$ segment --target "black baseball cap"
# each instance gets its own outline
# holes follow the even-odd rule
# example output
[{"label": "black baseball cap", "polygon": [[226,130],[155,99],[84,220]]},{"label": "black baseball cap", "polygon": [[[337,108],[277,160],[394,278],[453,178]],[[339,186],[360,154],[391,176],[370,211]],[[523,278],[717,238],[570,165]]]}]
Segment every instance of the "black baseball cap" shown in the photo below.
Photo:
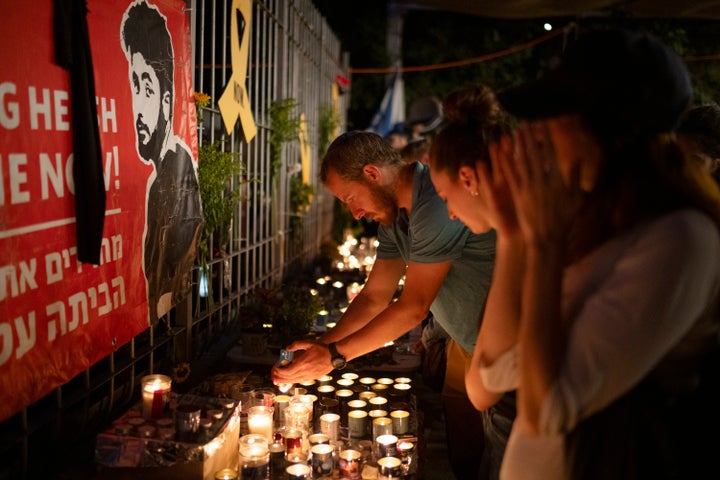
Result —
[{"label": "black baseball cap", "polygon": [[681,117],[692,101],[692,89],[690,75],[682,59],[671,49],[649,34],[621,29],[609,29],[582,32],[552,67],[539,79],[499,92],[498,99],[507,111],[517,117],[527,119],[538,119],[562,114],[579,113],[588,119],[594,127],[616,133],[655,133],[673,131],[677,126]]}]

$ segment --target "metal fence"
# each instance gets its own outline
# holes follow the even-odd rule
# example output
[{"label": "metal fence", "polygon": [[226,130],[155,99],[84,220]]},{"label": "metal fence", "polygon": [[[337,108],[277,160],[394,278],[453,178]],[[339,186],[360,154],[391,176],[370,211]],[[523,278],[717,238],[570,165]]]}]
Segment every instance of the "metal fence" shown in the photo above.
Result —
[{"label": "metal fence", "polygon": [[[251,22],[242,26],[250,31],[247,89],[258,134],[246,143],[239,126],[228,136],[216,105],[231,74],[230,40],[231,16],[236,14],[231,0],[187,0],[195,67],[195,90],[212,96],[213,104],[204,110],[199,128],[199,143],[219,141],[224,150],[234,152],[245,166],[245,175],[231,180],[242,183],[243,191],[223,254],[212,257],[207,279],[213,285],[211,301],[201,293],[202,271],[197,267],[193,273],[193,293],[158,323],[47,396],[0,424],[0,479],[59,478],[90,478],[93,474],[93,436],[137,400],[139,379],[147,373],[170,370],[180,362],[189,362],[193,370],[205,357],[223,348],[217,345],[234,337],[228,333],[243,323],[238,310],[250,290],[258,286],[278,286],[290,269],[312,262],[331,233],[334,199],[317,181],[322,116],[332,106],[343,130],[349,95],[333,95],[336,76],[348,69],[339,42],[310,0],[253,0]],[[305,118],[310,164],[310,180],[315,193],[308,209],[295,212],[291,203],[293,178],[297,179],[302,143],[291,141],[282,146],[281,164],[276,176],[272,175],[270,139],[273,132],[269,111],[272,104],[291,98],[297,106],[293,112]]]}]

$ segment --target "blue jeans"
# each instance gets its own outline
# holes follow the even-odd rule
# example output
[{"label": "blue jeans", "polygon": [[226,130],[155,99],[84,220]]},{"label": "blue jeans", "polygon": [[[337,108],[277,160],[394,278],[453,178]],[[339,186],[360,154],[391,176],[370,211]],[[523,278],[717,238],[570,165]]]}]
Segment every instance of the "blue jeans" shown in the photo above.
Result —
[{"label": "blue jeans", "polygon": [[482,412],[483,416],[483,426],[485,437],[485,447],[483,452],[483,456],[480,479],[483,480],[498,480],[501,465],[510,432],[515,416],[515,394],[512,392],[504,395],[497,404]]}]

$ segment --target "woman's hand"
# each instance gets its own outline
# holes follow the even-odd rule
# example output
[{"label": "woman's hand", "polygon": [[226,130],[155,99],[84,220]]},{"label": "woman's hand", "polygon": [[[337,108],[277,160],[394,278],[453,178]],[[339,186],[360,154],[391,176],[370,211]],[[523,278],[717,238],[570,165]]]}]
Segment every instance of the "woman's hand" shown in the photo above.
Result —
[{"label": "woman's hand", "polygon": [[501,169],[506,179],[511,193],[519,227],[528,245],[562,248],[567,245],[569,228],[581,204],[582,193],[579,187],[579,168],[577,163],[568,172],[569,178],[564,178],[560,167],[563,159],[557,157],[556,150],[547,120],[531,122],[523,122],[518,130],[513,133],[514,154],[502,157]]},{"label": "woman's hand", "polygon": [[478,193],[487,208],[487,217],[492,226],[497,232],[499,236],[508,237],[513,237],[520,234],[517,217],[513,203],[512,195],[500,164],[512,161],[512,157],[515,153],[512,138],[504,136],[499,142],[488,145],[489,150],[492,173],[485,162],[479,162],[477,170],[479,178]]}]

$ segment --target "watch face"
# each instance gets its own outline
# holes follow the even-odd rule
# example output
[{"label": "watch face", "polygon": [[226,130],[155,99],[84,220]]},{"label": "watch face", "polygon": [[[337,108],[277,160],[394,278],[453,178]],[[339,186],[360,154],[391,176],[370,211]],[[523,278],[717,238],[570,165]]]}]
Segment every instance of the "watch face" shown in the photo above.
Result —
[{"label": "watch face", "polygon": [[336,357],[332,359],[332,362],[333,368],[337,369],[341,369],[345,367],[346,365],[346,361],[342,358],[340,358]]}]

